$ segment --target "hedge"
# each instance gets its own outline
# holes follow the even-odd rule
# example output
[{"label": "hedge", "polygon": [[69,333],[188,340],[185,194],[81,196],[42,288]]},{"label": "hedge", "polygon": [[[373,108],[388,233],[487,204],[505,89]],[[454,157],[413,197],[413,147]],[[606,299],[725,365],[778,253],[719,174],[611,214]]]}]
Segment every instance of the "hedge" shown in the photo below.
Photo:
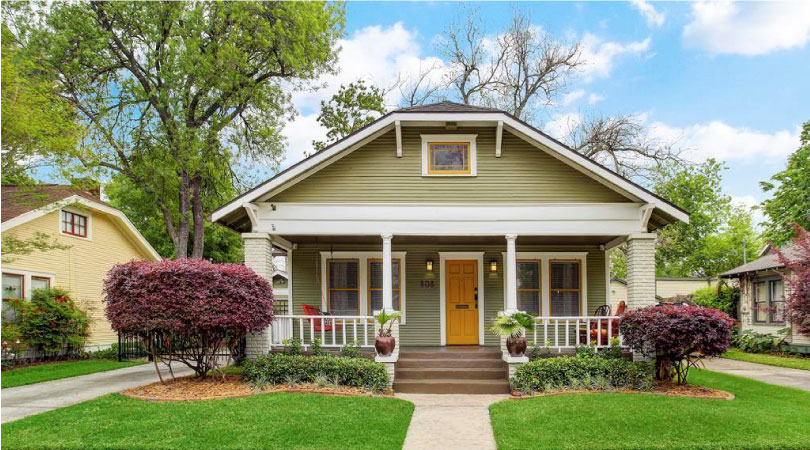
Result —
[{"label": "hedge", "polygon": [[381,392],[387,390],[389,386],[389,378],[384,365],[364,358],[351,358],[331,356],[312,356],[277,354],[260,357],[254,360],[246,360],[243,364],[243,379],[258,386],[265,384],[298,383],[313,383],[318,378],[326,377],[330,381],[340,385],[359,387],[374,392]]},{"label": "hedge", "polygon": [[579,355],[571,357],[567,356],[539,359],[531,361],[518,367],[514,376],[510,381],[512,388],[527,393],[538,391],[565,389],[596,389],[600,390],[629,389],[649,390],[652,386],[654,370],[651,364],[644,362],[634,362],[621,358],[609,358],[598,356]]}]

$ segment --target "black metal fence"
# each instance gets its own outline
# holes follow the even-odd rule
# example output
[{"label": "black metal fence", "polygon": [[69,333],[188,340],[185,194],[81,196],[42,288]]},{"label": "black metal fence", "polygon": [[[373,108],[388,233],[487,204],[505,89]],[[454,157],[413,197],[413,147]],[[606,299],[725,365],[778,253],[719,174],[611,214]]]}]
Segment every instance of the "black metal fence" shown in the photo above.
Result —
[{"label": "black metal fence", "polygon": [[[127,361],[148,358],[151,362],[153,358],[148,351],[146,345],[141,337],[129,335],[118,334],[118,361]],[[235,349],[234,354],[229,353],[227,349],[215,355],[216,356],[226,358],[231,355],[235,361],[241,360],[245,357],[246,347],[246,339],[243,338],[239,346]],[[156,345],[159,354],[161,354],[160,346]]]}]

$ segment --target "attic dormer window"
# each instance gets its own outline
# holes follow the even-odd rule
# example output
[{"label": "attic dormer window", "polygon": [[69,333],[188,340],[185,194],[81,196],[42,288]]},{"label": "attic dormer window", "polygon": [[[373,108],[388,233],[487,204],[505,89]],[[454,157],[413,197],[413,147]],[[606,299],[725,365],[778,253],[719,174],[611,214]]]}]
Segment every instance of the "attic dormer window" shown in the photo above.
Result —
[{"label": "attic dormer window", "polygon": [[422,135],[423,167],[423,176],[476,176],[476,135],[439,134],[441,135]]}]

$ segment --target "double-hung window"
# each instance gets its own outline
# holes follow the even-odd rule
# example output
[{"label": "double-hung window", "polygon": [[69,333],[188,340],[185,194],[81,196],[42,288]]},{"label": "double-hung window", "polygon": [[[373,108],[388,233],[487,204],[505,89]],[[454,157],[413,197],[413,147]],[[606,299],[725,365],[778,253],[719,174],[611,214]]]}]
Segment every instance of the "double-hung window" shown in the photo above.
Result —
[{"label": "double-hung window", "polygon": [[61,213],[61,229],[64,234],[80,237],[87,237],[87,216],[82,215],[68,211],[63,210]]},{"label": "double-hung window", "polygon": [[551,316],[577,316],[581,314],[580,307],[582,299],[581,260],[549,260],[550,282],[550,310]]},{"label": "double-hung window", "polygon": [[327,262],[328,266],[327,271],[327,309],[333,315],[339,315],[350,316],[359,315],[360,311],[359,268],[359,261],[356,259],[329,259]]},{"label": "double-hung window", "polygon": [[[370,315],[383,308],[383,261],[380,259],[368,259],[368,311]],[[401,266],[400,259],[392,259],[392,305],[394,310],[401,311],[400,305],[401,291]]]},{"label": "double-hung window", "polygon": [[24,276],[16,274],[2,273],[3,295],[3,300],[16,299],[21,299],[25,297]]},{"label": "double-hung window", "polygon": [[541,264],[540,260],[517,260],[517,302],[518,309],[527,313],[537,316],[541,315],[542,308],[541,285]]},{"label": "double-hung window", "polygon": [[785,307],[784,284],[783,279],[766,279],[764,280],[755,280],[753,284],[753,308],[754,322],[759,323],[783,323],[785,320]]}]

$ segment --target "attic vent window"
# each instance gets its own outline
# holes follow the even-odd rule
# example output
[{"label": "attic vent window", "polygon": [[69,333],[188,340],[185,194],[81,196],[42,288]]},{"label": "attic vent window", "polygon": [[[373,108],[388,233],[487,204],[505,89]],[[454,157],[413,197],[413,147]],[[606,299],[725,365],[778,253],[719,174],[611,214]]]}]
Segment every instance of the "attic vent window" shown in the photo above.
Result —
[{"label": "attic vent window", "polygon": [[476,135],[440,134],[442,135],[422,135],[423,176],[476,176]]}]

